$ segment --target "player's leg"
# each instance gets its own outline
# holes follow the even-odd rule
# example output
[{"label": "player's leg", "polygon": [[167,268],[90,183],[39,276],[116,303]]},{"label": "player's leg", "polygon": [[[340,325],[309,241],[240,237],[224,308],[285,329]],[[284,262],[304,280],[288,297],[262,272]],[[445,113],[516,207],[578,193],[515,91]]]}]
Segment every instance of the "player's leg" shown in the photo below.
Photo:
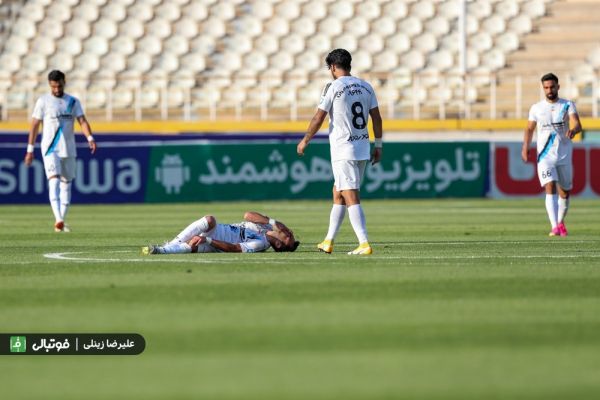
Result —
[{"label": "player's leg", "polygon": [[332,190],[333,196],[333,203],[330,215],[329,226],[327,234],[323,242],[318,244],[318,249],[329,254],[333,252],[333,246],[335,238],[344,219],[346,211],[346,207],[344,199],[340,192],[337,189],[335,183]]},{"label": "player's leg", "polygon": [[216,218],[210,215],[207,215],[198,220],[194,221],[189,225],[182,231],[172,240],[168,243],[183,243],[187,242],[195,236],[206,234],[211,231],[216,227],[217,223]]},{"label": "player's leg", "polygon": [[[65,222],[67,213],[70,205],[72,182],[75,178],[76,168],[76,161],[74,157],[61,159],[61,165],[62,173],[59,186],[60,210],[62,222]],[[64,225],[64,231],[69,233],[70,229],[66,223]]]},{"label": "player's leg", "polygon": [[364,211],[360,202],[360,186],[366,165],[367,160],[361,161],[349,161],[344,164],[343,171],[344,177],[342,181],[340,190],[346,204],[350,221],[359,242],[359,246],[348,254],[367,255],[372,254],[372,249],[368,241],[368,237],[366,225],[366,219]]},{"label": "player's leg", "polygon": [[570,192],[572,188],[572,166],[569,162],[569,164],[557,166],[556,169],[557,173],[558,205],[557,222],[560,236],[567,236],[568,234],[564,221],[570,204]]},{"label": "player's leg", "polygon": [[556,191],[556,170],[555,166],[545,163],[538,163],[538,176],[541,186],[544,187],[545,193],[545,206],[551,226],[551,230],[548,236],[555,236],[559,235],[557,218],[558,210],[558,201]]},{"label": "player's leg", "polygon": [[45,171],[48,182],[49,200],[53,214],[55,218],[55,223],[54,227],[56,232],[62,232],[64,225],[61,215],[60,208],[59,185],[61,170],[60,160],[54,153],[43,157]]}]

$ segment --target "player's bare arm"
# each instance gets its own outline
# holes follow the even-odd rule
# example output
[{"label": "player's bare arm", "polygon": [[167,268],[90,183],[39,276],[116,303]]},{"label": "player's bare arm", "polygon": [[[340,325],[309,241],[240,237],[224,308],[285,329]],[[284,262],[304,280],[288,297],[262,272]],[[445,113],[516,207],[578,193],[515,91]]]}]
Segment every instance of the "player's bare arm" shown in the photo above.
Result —
[{"label": "player's bare arm", "polygon": [[77,118],[77,119],[81,127],[83,133],[86,137],[88,141],[88,145],[90,149],[92,154],[94,154],[96,150],[97,146],[95,141],[92,135],[92,132],[91,127],[85,116],[86,115],[83,115]]},{"label": "player's bare arm", "polygon": [[263,215],[257,212],[249,211],[244,214],[244,220],[250,222],[258,224],[270,224],[273,228],[275,230],[281,231],[289,235],[292,233],[287,226],[280,221],[275,220],[274,218],[270,218],[269,216]]},{"label": "player's bare arm", "polygon": [[311,121],[307,130],[307,132],[302,140],[298,143],[297,148],[297,153],[299,156],[303,156],[305,150],[313,136],[319,131],[327,115],[327,112],[320,109],[318,109]]},{"label": "player's bare arm", "polygon": [[28,137],[28,141],[27,150],[24,161],[27,166],[31,165],[33,161],[34,157],[33,151],[35,143],[39,130],[42,121],[35,118],[32,118]]},{"label": "player's bare arm", "polygon": [[535,121],[528,121],[527,127],[526,128],[524,132],[524,136],[521,155],[524,162],[528,162],[528,157],[529,149],[532,139],[534,133],[537,125]]},{"label": "player's bare arm", "polygon": [[382,137],[383,133],[382,124],[382,119],[378,106],[369,111],[370,116],[372,121],[375,143],[370,160],[373,166],[380,161],[382,156]]},{"label": "player's bare arm", "polygon": [[235,244],[213,239],[208,237],[200,236],[194,236],[188,243],[191,247],[193,253],[196,253],[200,244],[208,243],[209,245],[218,250],[225,252],[235,252],[239,253],[243,251],[240,244]]},{"label": "player's bare arm", "polygon": [[567,132],[567,136],[571,139],[577,134],[581,132],[582,131],[582,127],[580,119],[578,113],[573,113],[575,114],[570,114],[569,119],[569,124],[570,128]]}]

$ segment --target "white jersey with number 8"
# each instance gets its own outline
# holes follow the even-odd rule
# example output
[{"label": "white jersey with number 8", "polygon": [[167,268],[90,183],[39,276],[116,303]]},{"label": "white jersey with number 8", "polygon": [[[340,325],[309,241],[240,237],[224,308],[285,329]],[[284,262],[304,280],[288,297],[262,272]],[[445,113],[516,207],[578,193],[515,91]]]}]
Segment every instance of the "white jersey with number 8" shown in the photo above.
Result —
[{"label": "white jersey with number 8", "polygon": [[368,160],[370,156],[370,149],[368,127],[369,110],[378,107],[376,96],[372,86],[364,80],[351,76],[342,76],[327,85],[324,90],[318,108],[329,113],[330,120],[329,125],[329,137],[332,161],[343,160]]}]

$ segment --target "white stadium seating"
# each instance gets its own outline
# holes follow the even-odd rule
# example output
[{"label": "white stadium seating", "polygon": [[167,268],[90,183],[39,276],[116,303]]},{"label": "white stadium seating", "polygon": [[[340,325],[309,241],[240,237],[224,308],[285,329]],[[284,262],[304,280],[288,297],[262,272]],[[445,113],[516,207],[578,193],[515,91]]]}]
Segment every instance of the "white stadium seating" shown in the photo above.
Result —
[{"label": "white stadium seating", "polygon": [[[5,33],[0,58],[0,96],[11,110],[29,106],[29,94],[18,93],[26,87],[17,78],[19,73],[34,77],[35,90],[45,90],[44,77],[49,69],[62,69],[70,75],[77,73],[89,80],[80,86],[89,107],[129,108],[137,103],[143,108],[180,105],[188,99],[197,107],[218,107],[219,100],[231,106],[242,103],[259,107],[272,100],[273,107],[314,106],[324,82],[329,78],[323,59],[331,49],[341,47],[353,52],[353,72],[375,82],[382,105],[423,104],[464,99],[466,91],[468,102],[477,102],[490,85],[490,75],[520,64],[512,55],[520,51],[528,38],[538,31],[538,21],[549,16],[548,9],[561,0],[468,0],[466,25],[467,39],[466,65],[471,86],[464,91],[465,79],[456,76],[460,57],[458,22],[460,0],[154,0],[32,0],[23,3],[21,11]],[[576,84],[589,85],[600,66],[600,48],[599,44],[578,66]],[[428,91],[421,87],[428,79],[415,79],[419,75],[427,76],[445,86],[430,99]],[[449,77],[440,83],[442,73]],[[159,87],[151,83],[158,78]]]}]

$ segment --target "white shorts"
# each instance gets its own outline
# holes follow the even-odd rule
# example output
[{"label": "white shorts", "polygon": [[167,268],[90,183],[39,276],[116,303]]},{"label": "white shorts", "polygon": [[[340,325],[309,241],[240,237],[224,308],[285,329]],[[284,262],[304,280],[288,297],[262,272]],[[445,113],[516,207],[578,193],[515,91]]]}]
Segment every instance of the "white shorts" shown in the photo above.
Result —
[{"label": "white shorts", "polygon": [[62,158],[54,153],[43,157],[43,161],[46,175],[47,178],[57,175],[62,177],[68,181],[74,180],[76,176],[76,158],[74,157]]},{"label": "white shorts", "polygon": [[572,164],[568,163],[559,165],[551,164],[543,161],[537,164],[539,182],[543,188],[548,183],[554,181],[564,190],[572,190]]},{"label": "white shorts", "polygon": [[368,160],[339,160],[332,162],[332,167],[334,179],[334,184],[337,191],[348,190],[352,189],[359,190]]}]

